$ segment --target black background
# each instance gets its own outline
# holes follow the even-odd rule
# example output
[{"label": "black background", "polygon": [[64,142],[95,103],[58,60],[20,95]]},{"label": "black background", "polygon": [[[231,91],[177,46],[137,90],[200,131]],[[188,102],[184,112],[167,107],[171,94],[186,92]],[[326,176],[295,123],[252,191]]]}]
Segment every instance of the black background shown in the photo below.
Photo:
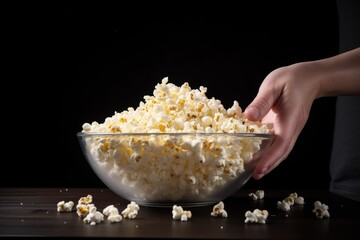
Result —
[{"label": "black background", "polygon": [[[188,82],[193,89],[202,86],[208,87],[207,96],[219,99],[227,109],[236,99],[244,110],[256,95],[258,87],[267,74],[275,68],[301,61],[320,59],[338,53],[338,19],[335,1],[289,1],[273,2],[241,1],[235,4],[218,3],[198,5],[173,2],[169,5],[161,4],[157,6],[138,2],[132,5],[124,4],[111,5],[87,4],[79,6],[66,5],[52,6],[20,6],[4,8],[8,16],[3,31],[3,51],[5,60],[1,99],[2,105],[3,145],[1,187],[102,187],[103,185],[91,169],[82,154],[76,135],[82,128],[82,123],[95,121],[103,122],[105,118],[130,107],[137,107],[144,95],[151,95],[155,86],[164,77],[169,77],[169,81],[177,85]],[[332,141],[335,98],[324,98],[315,100],[308,122],[289,157],[275,170],[259,181],[250,180],[244,188],[290,188],[327,189],[329,181],[328,167]]]}]

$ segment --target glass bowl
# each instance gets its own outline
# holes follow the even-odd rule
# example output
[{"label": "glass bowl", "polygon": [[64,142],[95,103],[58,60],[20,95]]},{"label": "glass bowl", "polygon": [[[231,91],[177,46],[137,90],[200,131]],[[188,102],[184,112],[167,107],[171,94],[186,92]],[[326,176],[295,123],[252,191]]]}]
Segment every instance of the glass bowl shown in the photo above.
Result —
[{"label": "glass bowl", "polygon": [[188,207],[212,205],[226,198],[241,188],[249,179],[258,161],[264,154],[274,139],[274,135],[269,134],[249,133],[98,133],[78,132],[77,136],[86,159],[96,174],[107,187],[121,197],[130,201],[134,201],[142,206],[165,207],[171,207],[175,204]]}]

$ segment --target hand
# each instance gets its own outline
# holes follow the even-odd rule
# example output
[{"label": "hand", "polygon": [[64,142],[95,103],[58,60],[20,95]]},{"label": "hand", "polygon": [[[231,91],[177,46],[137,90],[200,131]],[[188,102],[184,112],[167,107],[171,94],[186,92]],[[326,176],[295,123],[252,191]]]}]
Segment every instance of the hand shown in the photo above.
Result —
[{"label": "hand", "polygon": [[298,137],[307,122],[313,101],[317,98],[325,96],[356,95],[360,94],[360,47],[328,58],[315,61],[302,62],[276,69],[265,78],[260,87],[257,95],[253,101],[244,112],[245,116],[250,120],[254,120],[273,123],[274,128],[275,140],[264,157],[259,162],[253,172],[253,178],[259,179],[271,171],[285,159],[293,148]]},{"label": "hand", "polygon": [[266,154],[259,162],[253,172],[253,178],[259,179],[271,171],[276,167],[287,157],[294,146],[299,135],[307,121],[312,104],[318,91],[317,81],[314,79],[316,70],[310,63],[299,63],[285,67],[279,68],[271,72],[264,80],[259,89],[257,96],[244,112],[245,116],[251,120],[260,120],[263,122],[272,122],[274,127],[275,140],[268,150]]}]

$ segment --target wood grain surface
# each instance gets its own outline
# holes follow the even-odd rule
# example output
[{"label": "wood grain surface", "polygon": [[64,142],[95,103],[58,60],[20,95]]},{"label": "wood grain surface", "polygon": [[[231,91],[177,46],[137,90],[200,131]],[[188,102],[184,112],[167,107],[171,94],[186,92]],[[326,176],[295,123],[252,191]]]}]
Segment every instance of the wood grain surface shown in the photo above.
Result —
[{"label": "wood grain surface", "polygon": [[[75,208],[71,213],[58,213],[56,204],[60,201],[73,201],[76,205],[79,198],[91,194],[96,207],[101,211],[107,206],[113,204],[121,211],[127,207],[128,201],[118,196],[109,189],[90,188],[0,188],[0,237],[89,237],[94,238],[113,237],[127,239],[143,239],[148,238],[167,239],[171,238],[178,239],[303,239],[307,238],[316,239],[360,239],[359,229],[360,225],[360,203],[349,200],[325,191],[288,190],[266,190],[264,199],[255,201],[247,195],[253,190],[243,190],[224,200],[225,209],[228,213],[228,218],[217,218],[210,215],[213,206],[193,207],[186,209],[192,211],[192,218],[185,222],[177,221],[172,219],[172,208],[147,207],[141,206],[138,216],[134,219],[124,219],[120,222],[112,224],[106,220],[94,226],[84,223],[81,218],[77,216]],[[277,209],[276,202],[283,199],[292,192],[296,192],[305,199],[305,205],[293,205],[288,213]],[[245,223],[245,212],[256,208],[269,210],[269,216],[265,224]],[[329,206],[330,218],[326,219],[318,219],[312,211],[313,203],[318,200]]]}]

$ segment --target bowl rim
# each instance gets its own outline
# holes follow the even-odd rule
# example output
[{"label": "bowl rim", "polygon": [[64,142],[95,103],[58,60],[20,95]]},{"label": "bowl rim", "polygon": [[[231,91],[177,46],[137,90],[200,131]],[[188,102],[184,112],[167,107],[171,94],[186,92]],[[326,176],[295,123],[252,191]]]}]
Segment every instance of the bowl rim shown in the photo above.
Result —
[{"label": "bowl rim", "polygon": [[142,133],[137,132],[135,133],[123,132],[119,133],[101,132],[77,132],[76,136],[81,137],[101,137],[101,136],[105,137],[126,136],[153,136],[151,135],[158,136],[193,136],[191,135],[198,136],[224,136],[241,137],[250,138],[255,137],[266,138],[270,139],[275,137],[275,135],[271,133],[228,133],[220,132],[222,133],[216,132],[216,133],[194,132],[188,132],[166,133],[162,133],[164,132],[158,133],[159,132],[153,133],[146,132]]}]

